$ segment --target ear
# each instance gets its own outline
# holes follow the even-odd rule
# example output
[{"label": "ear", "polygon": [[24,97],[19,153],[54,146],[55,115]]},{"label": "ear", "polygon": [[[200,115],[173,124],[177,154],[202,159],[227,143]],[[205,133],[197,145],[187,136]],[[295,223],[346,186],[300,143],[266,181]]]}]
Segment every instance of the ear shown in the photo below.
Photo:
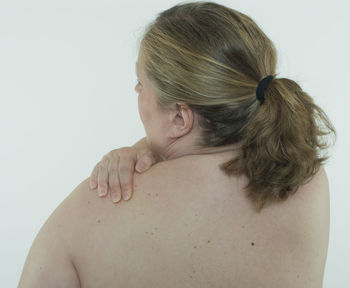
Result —
[{"label": "ear", "polygon": [[173,138],[178,138],[183,136],[187,134],[192,130],[194,122],[194,113],[190,107],[186,104],[180,103],[175,103],[176,107],[176,109],[170,114],[171,120],[171,125],[169,133],[169,136]]}]

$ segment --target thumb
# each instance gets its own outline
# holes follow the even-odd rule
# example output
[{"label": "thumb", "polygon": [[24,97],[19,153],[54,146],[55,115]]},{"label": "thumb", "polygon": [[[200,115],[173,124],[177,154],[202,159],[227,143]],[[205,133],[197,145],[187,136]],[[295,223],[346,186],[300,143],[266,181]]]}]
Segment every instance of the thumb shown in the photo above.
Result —
[{"label": "thumb", "polygon": [[145,154],[139,158],[136,164],[136,170],[140,173],[144,172],[156,163],[156,160],[152,152],[150,152]]}]

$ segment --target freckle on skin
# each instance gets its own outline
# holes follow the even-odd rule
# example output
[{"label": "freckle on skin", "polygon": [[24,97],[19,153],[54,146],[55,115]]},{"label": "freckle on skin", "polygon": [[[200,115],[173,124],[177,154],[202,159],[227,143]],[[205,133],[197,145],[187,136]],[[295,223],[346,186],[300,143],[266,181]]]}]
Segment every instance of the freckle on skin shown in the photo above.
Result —
[{"label": "freckle on skin", "polygon": [[90,201],[88,201],[88,204],[90,204]]},{"label": "freckle on skin", "polygon": [[146,234],[148,234],[147,230],[145,233]]},{"label": "freckle on skin", "polygon": [[99,218],[97,221],[99,224],[101,222]]},{"label": "freckle on skin", "polygon": [[195,248],[197,248],[197,246],[192,247]]},{"label": "freckle on skin", "polygon": [[206,242],[210,243],[212,241],[209,240]]},{"label": "freckle on skin", "polygon": [[253,242],[251,242],[251,245],[254,246],[256,244]]}]

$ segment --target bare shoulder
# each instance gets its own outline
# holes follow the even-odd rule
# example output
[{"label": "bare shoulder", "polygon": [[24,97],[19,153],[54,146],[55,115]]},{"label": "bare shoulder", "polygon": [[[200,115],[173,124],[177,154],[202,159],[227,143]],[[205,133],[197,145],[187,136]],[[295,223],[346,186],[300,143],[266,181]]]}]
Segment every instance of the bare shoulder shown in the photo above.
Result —
[{"label": "bare shoulder", "polygon": [[300,193],[301,197],[315,197],[321,199],[319,196],[323,196],[327,198],[328,195],[329,197],[329,183],[327,174],[325,168],[321,165],[319,169],[312,178],[308,182],[304,184],[302,188],[301,187],[303,193]]},{"label": "bare shoulder", "polygon": [[[86,283],[96,288],[103,278],[105,283],[125,286],[132,279],[141,282],[133,283],[135,287],[144,287],[156,279],[160,284],[177,283],[173,275],[186,275],[189,267],[197,267],[196,271],[197,279],[188,276],[185,281],[195,281],[193,287],[208,287],[200,281],[222,281],[224,272],[231,277],[232,283],[236,283],[237,279],[250,279],[252,272],[239,264],[244,262],[254,266],[256,277],[265,277],[267,266],[272,271],[285,273],[284,268],[289,271],[285,278],[302,283],[308,283],[308,287],[318,287],[310,283],[321,283],[328,243],[329,221],[329,190],[326,172],[322,166],[309,183],[303,185],[295,195],[282,204],[268,206],[263,214],[255,215],[249,211],[244,199],[236,196],[240,186],[218,172],[217,165],[222,162],[220,158],[188,156],[182,158],[160,162],[142,174],[134,172],[134,196],[128,201],[122,201],[115,206],[108,197],[99,198],[94,190],[89,189],[89,178],[83,180],[62,203],[60,209],[66,228],[66,245],[78,270],[82,286]],[[212,259],[216,259],[219,270],[211,268]],[[264,259],[259,269],[255,259]],[[114,276],[116,272],[121,276],[116,283]],[[218,252],[227,257],[215,258]],[[131,270],[138,274],[137,279],[131,275]],[[206,277],[207,271],[211,271],[213,275]],[[287,255],[281,263],[281,255]]]},{"label": "bare shoulder", "polygon": [[300,187],[295,196],[296,200],[300,207],[300,212],[304,213],[302,215],[308,214],[308,217],[304,217],[310,220],[317,221],[329,217],[329,201],[330,195],[328,177],[325,169],[322,165],[316,173],[310,180]]},{"label": "bare shoulder", "polygon": [[72,234],[81,234],[83,227],[87,227],[85,230],[94,225],[105,215],[113,213],[121,215],[124,213],[131,213],[132,209],[137,209],[137,205],[141,205],[145,207],[144,201],[148,198],[149,194],[143,195],[143,192],[147,191],[151,191],[151,187],[159,186],[163,183],[161,175],[165,176],[164,169],[166,167],[170,167],[171,165],[165,161],[156,164],[152,168],[141,174],[135,171],[133,181],[133,189],[134,193],[132,198],[127,201],[121,200],[118,204],[113,204],[108,194],[107,196],[102,198],[97,196],[96,190],[92,190],[89,186],[90,177],[85,179],[75,187],[75,188],[60,204],[56,209],[56,214],[60,214],[60,218],[64,218],[66,223],[66,229],[74,232],[69,236],[76,237]]},{"label": "bare shoulder", "polygon": [[330,194],[328,177],[325,169],[322,165],[318,171],[311,180],[300,188],[299,195],[295,195],[300,204],[299,215],[303,229],[300,231],[313,237],[309,239],[321,239],[317,242],[321,245],[328,245],[330,208]]},{"label": "bare shoulder", "polygon": [[301,269],[296,269],[298,277],[303,277],[306,287],[321,287],[323,282],[323,278],[328,249],[330,224],[330,202],[328,177],[322,165],[311,180],[300,187],[295,195],[292,195],[281,208],[286,208],[279,210],[278,215],[282,216],[286,215],[285,220],[281,225],[286,224],[289,228],[291,237],[285,242],[286,249],[294,249],[293,262],[298,261],[304,273],[300,273]]}]

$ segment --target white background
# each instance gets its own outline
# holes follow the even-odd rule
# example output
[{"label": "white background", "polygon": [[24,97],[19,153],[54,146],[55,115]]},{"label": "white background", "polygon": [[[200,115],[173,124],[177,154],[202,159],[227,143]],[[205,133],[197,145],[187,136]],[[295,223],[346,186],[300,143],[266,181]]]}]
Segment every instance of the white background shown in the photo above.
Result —
[{"label": "white background", "polygon": [[[15,287],[18,283],[27,254],[36,235],[48,217],[82,180],[89,176],[95,164],[108,152],[113,149],[132,145],[146,134],[138,113],[137,103],[135,67],[137,56],[137,41],[145,25],[155,18],[156,14],[175,5],[178,1],[130,1],[34,0],[30,1],[0,0],[0,175],[2,190],[0,204],[0,287]],[[276,45],[278,52],[278,77],[288,77],[298,82],[325,111],[337,129],[338,137],[336,145],[330,150],[331,158],[325,166],[330,183],[331,209],[330,241],[324,283],[324,287],[350,287],[348,263],[350,258],[349,240],[350,199],[346,182],[349,159],[349,110],[350,106],[349,83],[350,23],[348,13],[350,6],[348,1],[296,0],[292,1],[270,0],[216,1],[251,16]]]}]

